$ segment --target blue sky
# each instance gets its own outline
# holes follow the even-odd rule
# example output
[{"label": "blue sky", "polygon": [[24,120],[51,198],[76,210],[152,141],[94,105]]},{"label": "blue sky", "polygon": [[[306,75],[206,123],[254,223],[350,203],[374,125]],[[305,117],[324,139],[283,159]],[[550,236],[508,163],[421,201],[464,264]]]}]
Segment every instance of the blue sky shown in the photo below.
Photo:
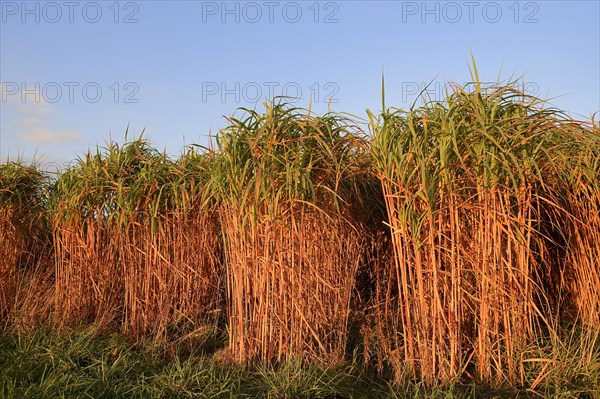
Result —
[{"label": "blue sky", "polygon": [[121,142],[127,125],[134,134],[146,129],[145,135],[158,147],[176,155],[184,144],[199,143],[205,145],[238,107],[261,108],[265,98],[274,95],[301,96],[296,105],[307,107],[311,97],[315,111],[326,112],[330,98],[332,110],[365,116],[365,109],[379,110],[381,101],[381,74],[385,74],[387,104],[405,108],[415,101],[418,89],[433,80],[429,97],[442,98],[444,81],[468,82],[470,53],[474,52],[482,80],[492,81],[522,76],[527,89],[541,97],[553,97],[552,103],[581,119],[600,110],[600,1],[296,1],[49,1],[0,1],[0,155],[3,160],[23,156],[61,165],[111,136]]}]

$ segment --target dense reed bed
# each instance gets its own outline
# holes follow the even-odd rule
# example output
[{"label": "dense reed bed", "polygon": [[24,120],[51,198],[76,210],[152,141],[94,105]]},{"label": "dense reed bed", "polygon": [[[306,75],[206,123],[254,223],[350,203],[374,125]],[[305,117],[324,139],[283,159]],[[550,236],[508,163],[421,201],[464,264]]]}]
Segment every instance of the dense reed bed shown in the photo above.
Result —
[{"label": "dense reed bed", "polygon": [[2,324],[33,325],[40,312],[47,315],[52,297],[45,296],[49,280],[52,278],[52,273],[49,226],[46,211],[48,178],[35,164],[27,165],[20,161],[0,164],[0,319]]},{"label": "dense reed bed", "polygon": [[308,111],[278,103],[268,105],[264,115],[246,109],[240,118],[231,118],[229,127],[221,131],[217,137],[219,160],[216,191],[220,193],[227,274],[230,349],[238,363],[255,359],[280,361],[296,356],[332,361],[342,360],[345,351],[350,303],[356,275],[366,253],[366,233],[358,204],[350,200],[360,199],[364,144],[356,128],[347,120],[335,115],[316,117]]},{"label": "dense reed bed", "polygon": [[560,211],[558,216],[562,219],[555,221],[561,231],[566,248],[566,257],[562,273],[565,292],[569,295],[577,312],[577,316],[585,325],[598,327],[600,323],[600,268],[599,264],[600,254],[600,127],[593,120],[591,126],[585,129],[579,129],[576,138],[567,142],[556,163],[566,166],[562,169],[564,184],[557,200]]},{"label": "dense reed bed", "polygon": [[216,215],[211,210],[212,203],[204,190],[204,180],[210,157],[190,150],[175,163],[140,139],[121,146],[111,141],[105,149],[98,149],[95,154],[89,153],[61,176],[56,183],[51,213],[54,224],[54,239],[56,258],[56,319],[60,324],[87,320],[103,327],[113,323],[123,326],[124,331],[135,337],[151,335],[157,340],[164,340],[170,328],[189,332],[199,321],[203,321],[218,308],[221,254]]},{"label": "dense reed bed", "polygon": [[[395,265],[380,270],[376,280],[377,322],[383,353],[394,371],[396,381],[417,377],[430,385],[460,380],[467,375],[491,385],[518,384],[524,372],[523,355],[532,342],[540,342],[556,333],[555,312],[561,309],[564,315],[579,317],[597,328],[598,272],[596,253],[598,226],[594,224],[599,213],[596,190],[598,179],[597,131],[582,123],[574,121],[558,110],[545,109],[539,100],[520,91],[516,85],[482,87],[476,83],[469,87],[450,86],[446,100],[406,111],[387,109],[379,116],[371,115],[374,160],[383,186],[392,238]],[[571,295],[575,305],[574,313],[565,308],[564,295]],[[560,274],[553,279],[544,279],[544,271]]]},{"label": "dense reed bed", "polygon": [[407,383],[430,387],[469,383],[551,390],[571,379],[593,385],[600,380],[600,133],[597,121],[578,121],[521,90],[516,83],[482,85],[474,69],[474,83],[465,86],[449,85],[446,98],[406,110],[385,107],[377,114],[369,112],[367,124],[333,112],[319,116],[279,100],[267,104],[263,113],[241,108],[215,137],[215,151],[190,146],[175,160],[140,138],[120,145],[112,141],[82,156],[52,180],[36,166],[8,162],[0,166],[0,314],[6,328],[18,329],[45,321],[61,326],[87,325],[119,331],[136,340],[150,339],[169,349],[203,331],[216,329],[226,336],[227,348],[218,355],[236,364],[341,363],[349,359],[398,387]]}]

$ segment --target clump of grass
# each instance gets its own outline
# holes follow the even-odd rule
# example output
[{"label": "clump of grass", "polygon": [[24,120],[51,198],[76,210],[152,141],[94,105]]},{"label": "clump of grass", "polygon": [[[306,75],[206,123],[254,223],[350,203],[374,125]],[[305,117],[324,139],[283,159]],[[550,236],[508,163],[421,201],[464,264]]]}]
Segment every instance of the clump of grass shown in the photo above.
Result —
[{"label": "clump of grass", "polygon": [[199,326],[221,322],[223,317],[221,313],[225,305],[223,255],[217,202],[210,190],[210,176],[215,160],[215,155],[211,152],[205,152],[190,147],[178,159],[172,172],[169,191],[172,198],[171,210],[166,213],[171,220],[169,229],[164,230],[161,248],[172,251],[172,265],[177,266],[171,270],[173,291],[170,301],[174,312],[166,318],[175,321],[181,332],[187,332]]},{"label": "clump of grass", "polygon": [[561,165],[561,189],[557,199],[558,208],[555,224],[560,225],[561,241],[565,248],[565,257],[564,264],[554,268],[554,272],[562,277],[560,281],[561,287],[574,306],[577,318],[588,327],[599,329],[600,323],[600,269],[597,264],[600,257],[600,127],[593,120],[590,124],[573,127],[573,139],[566,141],[555,161],[557,165]]},{"label": "clump of grass", "polygon": [[[557,210],[557,194],[561,188],[560,171],[571,164],[557,165],[556,159],[565,143],[577,141],[584,124],[575,122],[559,111],[542,107],[542,101],[523,92],[514,84],[481,86],[475,69],[475,83],[464,87],[450,86],[445,100],[409,110],[385,109],[380,116],[371,115],[371,128],[374,133],[373,152],[385,196],[394,250],[394,266],[387,268],[384,264],[378,275],[378,325],[383,355],[394,371],[396,382],[415,377],[430,385],[457,381],[468,376],[490,385],[517,384],[524,368],[518,358],[526,346],[550,328],[548,294],[540,285],[542,272],[555,260],[547,257],[556,243],[544,234],[544,214]],[[584,242],[578,245],[579,253],[594,246]],[[593,288],[586,291],[586,298],[598,297]],[[582,274],[595,276],[588,266]],[[568,231],[568,224],[563,224],[560,231]],[[570,261],[572,269],[582,268]]]},{"label": "clump of grass", "polygon": [[[48,176],[42,172],[37,164],[26,164],[19,160],[15,162],[7,162],[0,164],[0,319],[18,324],[28,319],[31,324],[47,310],[49,304],[42,301],[32,301],[36,296],[30,296],[29,301],[25,299],[28,284],[40,288],[36,281],[48,278],[51,273],[51,252],[49,248],[49,226],[45,212],[48,190]],[[47,299],[42,293],[38,292],[36,297]]]},{"label": "clump of grass", "polygon": [[56,183],[52,205],[57,261],[56,286],[56,317],[60,323],[92,322],[100,326],[116,323],[132,336],[140,338],[149,335],[162,342],[170,335],[187,332],[215,308],[218,291],[220,248],[215,216],[210,213],[211,203],[205,195],[203,179],[207,158],[190,150],[175,163],[140,138],[120,146],[111,140],[105,148],[98,148],[95,154],[89,152],[61,176]]},{"label": "clump of grass", "polygon": [[220,131],[217,137],[218,162],[213,189],[219,193],[226,259],[230,348],[237,362],[246,362],[253,359],[281,361],[295,356],[319,358],[323,360],[340,360],[344,357],[350,301],[357,271],[364,255],[366,237],[356,210],[350,204],[350,199],[360,197],[357,193],[360,170],[359,156],[364,147],[357,130],[347,120],[332,114],[316,117],[309,111],[290,107],[282,102],[267,104],[265,114],[243,109],[243,116],[230,118],[228,127]]},{"label": "clump of grass", "polygon": [[388,390],[385,386],[360,375],[357,369],[351,366],[324,367],[316,364],[306,365],[298,361],[287,362],[276,368],[267,365],[247,366],[236,366],[224,363],[214,356],[164,358],[160,347],[134,345],[120,334],[100,334],[94,329],[79,330],[60,335],[42,328],[32,335],[16,334],[0,336],[0,395],[4,398],[27,398],[50,397],[78,398],[83,397],[106,398],[126,397],[153,398],[232,398],[316,398],[339,397],[387,397]]},{"label": "clump of grass", "polygon": [[[568,327],[562,326],[560,334],[552,335],[549,339],[532,342],[521,354],[520,359],[523,368],[517,384],[530,392],[534,392],[545,397],[598,397],[600,384],[600,330],[577,324],[573,324]],[[556,330],[560,330],[557,325]]]},{"label": "clump of grass", "polygon": [[[0,396],[4,398],[29,398],[52,397],[75,398],[85,397],[104,398],[193,398],[382,398],[456,398],[575,397],[595,397],[599,381],[598,372],[591,367],[582,367],[581,353],[576,348],[581,337],[572,335],[573,345],[555,348],[550,357],[527,363],[532,382],[542,376],[538,384],[527,390],[510,388],[496,389],[483,385],[452,385],[445,387],[428,388],[418,381],[394,386],[369,374],[354,361],[332,366],[292,359],[275,366],[264,364],[241,366],[225,362],[216,355],[203,355],[165,357],[162,346],[136,344],[119,333],[101,334],[94,327],[58,334],[50,327],[43,326],[31,334],[15,333],[0,335]],[[529,359],[547,356],[548,352],[541,353],[532,351]],[[596,368],[600,359],[600,352],[596,346]]]},{"label": "clump of grass", "polygon": [[[380,115],[369,114],[370,140],[350,118],[331,113],[320,116],[277,100],[262,113],[242,108],[216,136],[216,152],[189,147],[175,161],[140,138],[119,145],[113,141],[88,153],[63,172],[49,189],[47,176],[35,165],[8,162],[0,166],[0,316],[5,326],[32,328],[52,314],[60,326],[90,325],[94,333],[110,325],[140,345],[159,352],[127,360],[85,335],[72,341],[73,357],[66,346],[19,355],[31,342],[17,334],[16,341],[0,341],[1,368],[0,391],[5,396],[171,396],[324,397],[334,396],[433,397],[503,395],[596,395],[600,377],[600,164],[600,130],[596,121],[577,121],[521,90],[515,82],[482,85],[474,68],[474,83],[465,86],[449,85],[446,99],[406,110],[384,107]],[[229,348],[220,350],[227,334]]]}]

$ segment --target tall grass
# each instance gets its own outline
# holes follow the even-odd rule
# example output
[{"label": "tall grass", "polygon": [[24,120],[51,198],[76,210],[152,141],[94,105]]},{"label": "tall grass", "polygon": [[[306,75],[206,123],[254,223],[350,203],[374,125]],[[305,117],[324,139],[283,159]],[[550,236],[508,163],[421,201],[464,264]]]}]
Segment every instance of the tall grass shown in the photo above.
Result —
[{"label": "tall grass", "polygon": [[563,169],[563,189],[557,199],[561,211],[558,216],[565,226],[561,229],[566,248],[566,256],[563,275],[565,282],[565,293],[571,298],[579,319],[588,327],[600,327],[600,269],[599,265],[600,253],[600,128],[593,120],[590,125],[577,128],[577,140],[571,140],[565,144],[565,149],[556,163],[568,166]]},{"label": "tall grass", "polygon": [[210,202],[205,196],[203,181],[207,159],[190,150],[175,164],[163,153],[159,153],[140,138],[121,146],[111,141],[107,147],[88,154],[61,176],[56,185],[52,211],[55,236],[55,249],[57,258],[56,309],[57,320],[64,324],[76,320],[90,320],[101,326],[116,323],[132,336],[139,337],[151,334],[156,340],[165,340],[169,328],[188,326],[188,330],[215,308],[218,291],[220,253],[216,217],[210,213]]},{"label": "tall grass", "polygon": [[[0,163],[0,320],[16,323],[29,319],[32,323],[38,311],[48,311],[48,304],[43,302],[50,299],[44,296],[43,287],[51,272],[48,223],[45,212],[48,190],[48,176],[42,172],[36,163],[28,165],[20,161]],[[31,293],[32,289],[40,290],[32,298],[38,297],[39,301],[23,301],[24,297]]]},{"label": "tall grass", "polygon": [[[540,286],[542,272],[554,260],[547,257],[557,243],[545,234],[543,215],[562,210],[555,194],[562,189],[561,171],[570,169],[571,161],[561,165],[556,163],[566,143],[582,144],[580,130],[590,133],[585,125],[573,121],[557,110],[543,108],[541,101],[520,91],[515,84],[482,86],[478,80],[470,87],[450,86],[445,100],[407,111],[387,109],[379,116],[371,115],[371,128],[374,133],[373,154],[385,195],[394,252],[394,265],[378,273],[378,321],[383,355],[391,364],[398,382],[408,377],[421,379],[430,385],[455,381],[468,376],[489,384],[516,384],[523,371],[521,355],[527,346],[550,328],[550,303],[547,290]],[[593,221],[597,212],[585,219],[591,229],[584,236],[593,242],[581,242],[571,233],[568,254],[586,257],[597,242]],[[575,273],[574,284],[586,284],[597,276],[597,267],[566,258],[558,262]],[[597,293],[597,285],[583,290],[583,295],[594,304]],[[570,231],[574,225],[563,222],[557,228],[563,233]],[[588,318],[594,312],[580,304]]]},{"label": "tall grass", "polygon": [[243,109],[243,116],[229,119],[230,123],[216,138],[219,156],[215,190],[220,192],[227,278],[230,347],[237,362],[244,362],[255,359],[280,361],[294,356],[309,357],[336,361],[343,357],[347,340],[347,328],[351,297],[356,275],[365,253],[365,236],[358,215],[349,200],[357,198],[361,151],[364,147],[356,129],[346,120],[336,115],[314,116],[308,111],[291,107],[281,102],[267,104],[265,114]]},{"label": "tall grass", "polygon": [[[51,183],[35,164],[11,163],[0,164],[0,316],[5,327],[31,327],[50,317],[60,326],[87,325],[121,331],[134,340],[154,340],[166,353],[176,353],[182,342],[191,343],[208,328],[228,336],[228,348],[218,356],[243,365],[256,362],[270,366],[310,362],[333,364],[360,357],[366,373],[376,370],[395,385],[431,389],[465,383],[526,388],[552,393],[569,378],[593,386],[600,378],[600,130],[596,121],[578,121],[521,90],[516,82],[481,85],[475,68],[471,85],[449,85],[445,99],[404,110],[384,107],[379,115],[368,112],[367,135],[353,117],[330,113],[319,116],[278,99],[266,104],[264,113],[241,108],[215,138],[215,151],[188,146],[175,160],[140,138],[120,144],[111,141],[76,160]],[[272,381],[275,391],[286,388],[286,381]]]}]

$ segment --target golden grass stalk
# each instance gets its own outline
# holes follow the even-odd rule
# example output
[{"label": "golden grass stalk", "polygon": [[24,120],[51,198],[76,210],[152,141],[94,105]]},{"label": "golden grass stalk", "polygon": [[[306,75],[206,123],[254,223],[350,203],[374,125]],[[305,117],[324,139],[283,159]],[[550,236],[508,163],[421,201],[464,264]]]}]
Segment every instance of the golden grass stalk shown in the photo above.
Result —
[{"label": "golden grass stalk", "polygon": [[560,205],[556,223],[564,225],[561,231],[565,247],[565,260],[562,268],[564,288],[574,307],[575,315],[587,328],[600,329],[600,269],[599,265],[600,253],[600,128],[593,120],[589,125],[574,124],[572,128],[572,139],[567,141],[555,163],[562,165],[562,188],[556,202]]},{"label": "golden grass stalk", "polygon": [[21,302],[18,298],[36,272],[47,272],[49,264],[48,259],[49,253],[48,248],[49,240],[48,225],[45,213],[45,204],[47,193],[47,177],[36,164],[27,165],[20,161],[0,164],[0,319],[7,321],[16,316],[15,309]]},{"label": "golden grass stalk", "polygon": [[[483,87],[476,81],[473,87],[451,87],[445,100],[440,103],[427,103],[420,108],[408,111],[386,110],[378,117],[371,114],[371,127],[374,133],[373,152],[385,195],[394,252],[394,266],[377,274],[378,309],[376,315],[383,356],[391,365],[399,382],[406,378],[419,378],[429,385],[453,382],[468,376],[492,385],[514,384],[522,373],[519,355],[543,328],[548,330],[549,309],[547,294],[540,286],[542,272],[552,260],[547,257],[555,243],[544,234],[544,208],[556,208],[556,191],[560,167],[554,161],[562,143],[574,141],[573,122],[559,112],[542,108],[538,99],[528,96],[513,85]],[[590,297],[598,294],[588,291]]]},{"label": "golden grass stalk", "polygon": [[351,208],[346,202],[356,191],[357,162],[351,159],[358,154],[362,142],[342,118],[335,116],[314,117],[309,112],[288,107],[284,104],[268,104],[265,115],[246,110],[243,118],[230,120],[230,126],[220,132],[217,141],[219,153],[219,173],[214,177],[222,204],[221,213],[227,272],[227,281],[230,348],[236,361],[245,362],[255,359],[278,361],[298,356],[331,361],[341,360],[345,351],[350,300],[356,274],[364,253],[365,237],[361,235],[361,225],[351,216]]},{"label": "golden grass stalk", "polygon": [[149,146],[145,141],[139,139],[120,146],[112,141],[104,151],[98,150],[94,156],[90,153],[75,166],[64,173],[56,184],[53,213],[57,262],[56,285],[56,319],[62,323],[92,321],[100,327],[115,323],[131,336],[138,338],[147,337],[163,342],[170,336],[187,331],[206,318],[218,303],[221,256],[216,214],[210,212],[211,202],[204,189],[205,167],[210,157],[190,150],[175,163]]}]

